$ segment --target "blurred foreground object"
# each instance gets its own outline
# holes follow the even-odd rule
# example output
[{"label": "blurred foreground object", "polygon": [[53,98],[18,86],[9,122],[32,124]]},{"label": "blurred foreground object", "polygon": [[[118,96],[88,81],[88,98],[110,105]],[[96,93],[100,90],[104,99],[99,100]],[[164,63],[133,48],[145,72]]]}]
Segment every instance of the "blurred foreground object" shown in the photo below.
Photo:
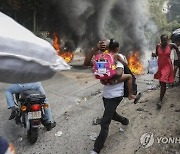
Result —
[{"label": "blurred foreground object", "polygon": [[56,55],[56,52],[53,47],[50,43],[36,36],[31,32],[6,15],[0,12],[0,75],[0,82],[15,83],[19,83],[34,82],[48,79],[52,77],[57,71],[70,69],[70,66],[66,63],[64,59]]},{"label": "blurred foreground object", "polygon": [[0,137],[0,154],[16,154],[14,146],[5,139],[6,138]]}]

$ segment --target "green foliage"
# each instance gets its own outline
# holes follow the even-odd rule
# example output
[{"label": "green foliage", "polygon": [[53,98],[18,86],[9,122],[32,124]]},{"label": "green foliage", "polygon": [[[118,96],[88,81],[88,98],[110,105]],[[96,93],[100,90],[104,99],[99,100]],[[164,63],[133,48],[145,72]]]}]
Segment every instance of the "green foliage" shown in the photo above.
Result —
[{"label": "green foliage", "polygon": [[176,20],[169,22],[168,21],[167,16],[168,15],[162,12],[163,6],[163,4],[168,0],[149,0],[149,5],[150,17],[155,23],[156,24],[159,31],[159,35],[160,34],[164,33],[171,34],[173,30],[179,27],[180,27],[180,21]]},{"label": "green foliage", "polygon": [[160,29],[166,25],[167,21],[165,14],[162,12],[164,2],[166,1],[164,0],[149,0],[149,5],[150,17],[155,23],[159,29]]}]

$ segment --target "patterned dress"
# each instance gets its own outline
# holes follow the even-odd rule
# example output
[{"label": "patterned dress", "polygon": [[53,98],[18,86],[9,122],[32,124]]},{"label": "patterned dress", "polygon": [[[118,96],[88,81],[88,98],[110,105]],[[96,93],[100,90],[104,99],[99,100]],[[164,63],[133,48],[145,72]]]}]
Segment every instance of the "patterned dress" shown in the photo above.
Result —
[{"label": "patterned dress", "polygon": [[167,83],[173,83],[174,81],[174,75],[172,62],[170,58],[171,50],[171,48],[169,44],[163,49],[161,45],[158,45],[157,49],[158,55],[158,71],[154,76],[155,79],[159,79],[159,81]]}]

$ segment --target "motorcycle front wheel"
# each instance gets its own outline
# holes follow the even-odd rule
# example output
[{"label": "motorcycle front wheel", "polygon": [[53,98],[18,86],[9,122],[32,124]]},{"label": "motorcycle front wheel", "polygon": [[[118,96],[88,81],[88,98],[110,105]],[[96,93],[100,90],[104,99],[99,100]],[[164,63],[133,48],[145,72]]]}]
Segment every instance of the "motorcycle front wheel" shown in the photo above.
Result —
[{"label": "motorcycle front wheel", "polygon": [[28,139],[28,141],[32,144],[33,144],[37,141],[38,137],[39,128],[30,128],[27,133]]}]

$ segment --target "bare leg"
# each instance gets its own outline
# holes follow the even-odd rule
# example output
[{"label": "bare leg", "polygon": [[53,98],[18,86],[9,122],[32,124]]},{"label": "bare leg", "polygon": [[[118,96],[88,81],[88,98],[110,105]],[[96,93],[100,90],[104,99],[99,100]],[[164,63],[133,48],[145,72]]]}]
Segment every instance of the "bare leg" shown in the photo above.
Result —
[{"label": "bare leg", "polygon": [[166,91],[166,83],[162,82],[160,82],[160,99],[158,103],[157,104],[157,109],[161,109],[162,103],[163,98]]},{"label": "bare leg", "polygon": [[129,100],[137,98],[135,97],[137,96],[133,95],[132,84],[132,75],[130,74],[124,74],[120,77],[119,81],[122,82],[126,81],[127,79],[128,83],[128,90],[129,94],[128,98]]},{"label": "bare leg", "polygon": [[166,83],[164,82],[160,82],[160,101],[162,101],[164,97],[164,95],[166,91]]}]

